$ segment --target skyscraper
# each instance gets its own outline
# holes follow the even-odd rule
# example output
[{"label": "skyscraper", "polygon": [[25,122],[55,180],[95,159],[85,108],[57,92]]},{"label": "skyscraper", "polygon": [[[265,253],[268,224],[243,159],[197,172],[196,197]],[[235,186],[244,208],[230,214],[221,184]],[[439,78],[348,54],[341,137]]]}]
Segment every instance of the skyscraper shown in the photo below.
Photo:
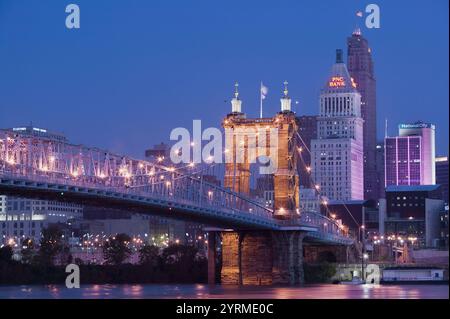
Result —
[{"label": "skyscraper", "polygon": [[362,36],[361,32],[358,28],[347,40],[347,60],[348,70],[356,85],[357,90],[361,95],[361,112],[364,123],[363,133],[364,153],[364,199],[373,199],[377,200],[380,197],[376,167],[376,145],[377,141],[376,124],[376,81],[374,73],[374,66],[370,47],[367,40]]},{"label": "skyscraper", "polygon": [[393,137],[386,137],[385,142],[385,186],[398,185],[431,185],[435,184],[435,166],[434,125],[420,122],[412,124],[399,124],[399,136]]},{"label": "skyscraper", "polygon": [[421,153],[423,176],[423,184],[430,185],[436,184],[435,159],[435,127],[433,124],[425,123],[420,121],[410,124],[399,124],[399,136],[421,136],[422,140],[422,153]]},{"label": "skyscraper", "polygon": [[322,194],[332,200],[341,200],[364,199],[363,184],[363,120],[361,116],[361,96],[350,76],[342,58],[342,50],[337,50],[336,61],[332,68],[332,72],[320,94],[320,113],[318,119],[318,138],[311,141],[312,167],[313,180],[319,185]]},{"label": "skyscraper", "polygon": [[400,137],[387,137],[385,140],[385,186],[398,185],[423,185],[423,176],[421,168],[421,152],[422,142],[420,136],[408,136]]}]

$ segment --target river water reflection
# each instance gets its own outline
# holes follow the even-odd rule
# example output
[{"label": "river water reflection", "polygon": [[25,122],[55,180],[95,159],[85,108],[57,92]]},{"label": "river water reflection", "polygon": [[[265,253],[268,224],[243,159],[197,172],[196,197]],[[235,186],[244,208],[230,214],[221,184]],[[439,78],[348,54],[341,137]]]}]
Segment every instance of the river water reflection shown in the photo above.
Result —
[{"label": "river water reflection", "polygon": [[303,287],[230,287],[201,285],[197,285],[86,285],[78,289],[69,289],[64,286],[0,286],[0,299],[12,298],[57,299],[106,299],[110,298],[131,299],[190,298],[246,299],[263,299],[267,298],[284,299],[403,299],[449,299],[449,285],[310,285]]}]

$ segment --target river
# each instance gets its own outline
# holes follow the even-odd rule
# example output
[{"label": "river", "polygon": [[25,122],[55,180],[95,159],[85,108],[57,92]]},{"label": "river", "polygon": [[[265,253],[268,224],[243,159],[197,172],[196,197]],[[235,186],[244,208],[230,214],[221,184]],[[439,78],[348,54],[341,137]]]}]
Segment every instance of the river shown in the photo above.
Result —
[{"label": "river", "polygon": [[108,299],[112,298],[127,299],[153,299],[174,298],[200,299],[204,298],[213,299],[314,299],[449,299],[449,285],[443,285],[322,285],[309,285],[302,287],[250,287],[210,286],[201,284],[193,285],[139,285],[86,285],[79,288],[68,289],[64,286],[0,286],[0,299],[24,299],[28,298],[39,299]]}]

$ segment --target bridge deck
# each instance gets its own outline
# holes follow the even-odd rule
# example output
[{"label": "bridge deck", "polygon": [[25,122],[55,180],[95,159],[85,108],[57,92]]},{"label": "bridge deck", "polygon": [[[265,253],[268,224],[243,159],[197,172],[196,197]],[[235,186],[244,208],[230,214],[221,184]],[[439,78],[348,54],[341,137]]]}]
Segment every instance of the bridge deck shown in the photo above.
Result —
[{"label": "bridge deck", "polygon": [[[351,244],[352,240],[350,238],[323,231],[317,222],[308,222],[304,219],[312,221],[311,214],[295,221],[278,221],[269,216],[255,214],[230,208],[219,208],[205,202],[201,205],[189,201],[171,197],[142,194],[130,189],[128,191],[113,189],[88,187],[81,185],[69,185],[60,183],[30,180],[22,177],[7,177],[0,175],[0,193],[11,196],[70,202],[88,205],[125,209],[145,214],[155,215],[167,218],[178,219],[193,221],[223,228],[244,229],[255,229],[279,231],[295,230],[306,231],[310,240],[315,240],[326,243]],[[320,216],[321,222],[326,217]]]}]

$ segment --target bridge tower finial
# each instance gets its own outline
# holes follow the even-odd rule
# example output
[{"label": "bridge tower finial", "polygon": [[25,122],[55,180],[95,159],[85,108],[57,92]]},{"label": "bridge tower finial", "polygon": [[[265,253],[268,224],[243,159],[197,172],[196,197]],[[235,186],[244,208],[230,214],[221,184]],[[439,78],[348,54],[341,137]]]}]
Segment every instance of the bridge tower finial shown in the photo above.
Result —
[{"label": "bridge tower finial", "polygon": [[239,86],[238,82],[235,82],[235,88],[234,97],[231,102],[232,106],[232,113],[242,113],[242,109],[241,108],[242,102],[239,98],[239,94],[238,87]]},{"label": "bridge tower finial", "polygon": [[291,100],[289,96],[288,95],[288,81],[284,81],[284,92],[283,90],[284,95],[281,99],[281,112],[291,112]]}]

